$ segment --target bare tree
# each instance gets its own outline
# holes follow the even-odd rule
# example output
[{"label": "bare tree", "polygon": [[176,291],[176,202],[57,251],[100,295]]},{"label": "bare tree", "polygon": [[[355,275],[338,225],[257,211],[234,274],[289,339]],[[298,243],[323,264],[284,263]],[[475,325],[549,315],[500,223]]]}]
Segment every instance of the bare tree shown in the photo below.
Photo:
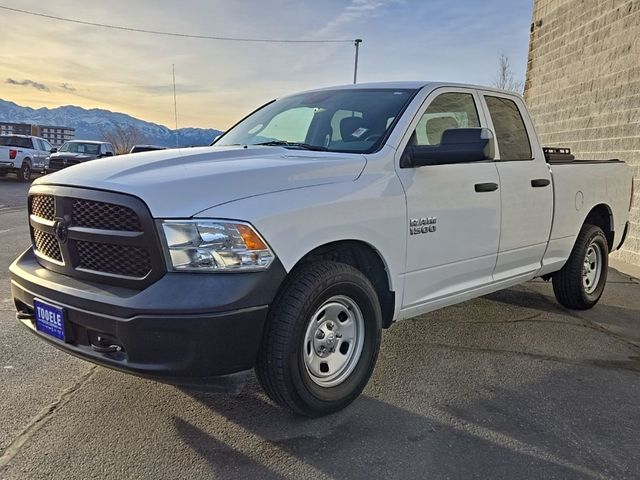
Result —
[{"label": "bare tree", "polygon": [[112,144],[115,150],[116,154],[124,154],[129,152],[134,145],[144,143],[144,137],[138,129],[131,125],[115,124],[109,129],[101,131],[104,140]]},{"label": "bare tree", "polygon": [[521,94],[523,90],[523,82],[516,78],[515,74],[511,67],[511,62],[507,54],[501,53],[498,59],[498,69],[496,78],[493,85],[497,88],[505,90],[514,91]]}]

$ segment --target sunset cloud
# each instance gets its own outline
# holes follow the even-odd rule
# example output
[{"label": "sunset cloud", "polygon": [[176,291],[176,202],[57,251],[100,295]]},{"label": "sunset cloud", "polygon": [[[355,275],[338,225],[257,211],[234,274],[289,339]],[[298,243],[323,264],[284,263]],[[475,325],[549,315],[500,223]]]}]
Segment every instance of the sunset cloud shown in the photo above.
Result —
[{"label": "sunset cloud", "polygon": [[22,80],[16,80],[11,78],[7,78],[5,83],[12,85],[19,86],[23,86],[35,88],[37,90],[49,92],[50,90],[45,84],[33,81],[28,79]]}]

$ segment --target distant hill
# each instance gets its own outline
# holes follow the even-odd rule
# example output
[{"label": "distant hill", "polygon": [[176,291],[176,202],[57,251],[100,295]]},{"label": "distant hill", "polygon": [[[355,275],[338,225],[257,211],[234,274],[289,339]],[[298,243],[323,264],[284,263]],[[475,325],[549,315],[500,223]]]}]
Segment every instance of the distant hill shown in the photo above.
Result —
[{"label": "distant hill", "polygon": [[[51,109],[47,108],[35,109],[18,105],[12,102],[0,99],[0,121],[72,127],[76,129],[76,139],[103,140],[102,133],[111,129],[115,125],[135,127],[144,137],[144,143],[168,146],[175,146],[175,131],[165,126],[142,120],[123,113],[115,112],[103,109],[86,109],[76,106],[63,106]],[[221,131],[214,129],[190,128],[180,128],[178,132],[180,146],[198,146],[210,144]]]}]

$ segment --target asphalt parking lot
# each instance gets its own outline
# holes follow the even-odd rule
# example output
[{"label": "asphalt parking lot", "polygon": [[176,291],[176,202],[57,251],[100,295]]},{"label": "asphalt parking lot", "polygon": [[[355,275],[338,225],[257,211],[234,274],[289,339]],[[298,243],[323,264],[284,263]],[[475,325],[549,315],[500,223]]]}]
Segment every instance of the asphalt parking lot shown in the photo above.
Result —
[{"label": "asphalt parking lot", "polygon": [[640,478],[640,282],[611,269],[605,294],[597,307],[585,312],[568,311],[555,302],[549,283],[536,281],[401,323],[385,332],[381,354],[373,378],[361,398],[345,411],[327,418],[312,420],[297,418],[271,404],[253,378],[238,395],[189,392],[94,366],[58,351],[33,336],[15,321],[6,267],[29,244],[24,205],[27,186],[7,177],[0,180],[0,479],[257,478],[466,478]]}]

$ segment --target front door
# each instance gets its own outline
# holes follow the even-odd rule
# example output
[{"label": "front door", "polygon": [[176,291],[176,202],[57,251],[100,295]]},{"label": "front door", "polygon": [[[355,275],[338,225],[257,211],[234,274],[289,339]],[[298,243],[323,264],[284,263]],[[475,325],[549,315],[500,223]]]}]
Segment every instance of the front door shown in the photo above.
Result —
[{"label": "front door", "polygon": [[[409,232],[406,249],[407,255],[402,308],[406,310],[420,310],[431,304],[436,305],[451,297],[491,283],[497,256],[500,224],[500,195],[497,169],[493,161],[423,166],[415,168],[401,168],[398,160],[395,166],[406,193]],[[419,116],[415,119],[398,154],[399,158],[408,142],[418,145],[439,145],[444,130],[455,128],[486,127],[485,122],[479,113],[477,93],[473,90],[461,88],[436,89],[426,100]]]}]

